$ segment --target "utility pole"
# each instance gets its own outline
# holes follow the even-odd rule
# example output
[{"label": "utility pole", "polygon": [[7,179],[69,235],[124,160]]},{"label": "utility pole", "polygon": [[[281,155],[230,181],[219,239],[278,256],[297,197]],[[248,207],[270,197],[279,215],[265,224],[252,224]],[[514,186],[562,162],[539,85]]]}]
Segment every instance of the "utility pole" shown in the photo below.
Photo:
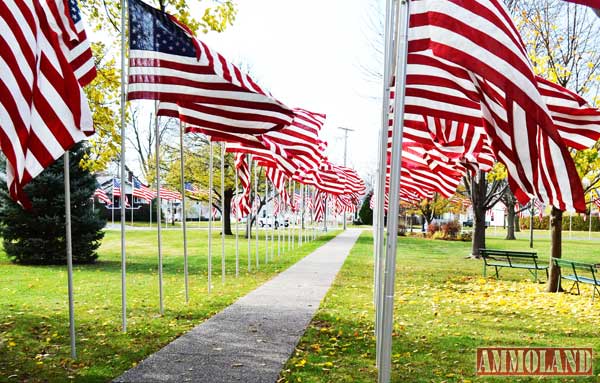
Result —
[{"label": "utility pole", "polygon": [[[338,129],[340,129],[344,131],[344,162],[343,164],[345,168],[347,165],[347,148],[348,132],[353,131],[355,130],[348,128],[338,127]],[[346,230],[346,225],[347,215],[345,211],[343,213],[343,230]]]}]

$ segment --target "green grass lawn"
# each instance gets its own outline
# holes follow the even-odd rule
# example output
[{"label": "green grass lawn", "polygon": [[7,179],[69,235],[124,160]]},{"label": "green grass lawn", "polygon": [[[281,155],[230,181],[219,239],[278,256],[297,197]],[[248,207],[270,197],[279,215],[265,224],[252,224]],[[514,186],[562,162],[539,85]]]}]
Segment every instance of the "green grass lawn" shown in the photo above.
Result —
[{"label": "green grass lawn", "polygon": [[[591,306],[591,289],[585,287],[581,296],[544,293],[544,284],[533,284],[525,270],[503,270],[499,281],[482,278],[482,261],[464,258],[470,253],[470,243],[438,241],[406,237],[399,237],[393,344],[393,382],[528,382],[547,381],[600,382],[600,300]],[[292,357],[284,368],[280,382],[376,382],[373,295],[373,247],[371,234],[365,231],[358,241]],[[531,346],[594,347],[594,377],[557,379],[525,378],[476,378],[475,373],[475,349],[481,346]],[[566,240],[563,249],[563,258],[600,263],[600,248],[595,242]],[[507,241],[497,238],[487,238],[488,248],[515,249],[528,249],[528,240]],[[548,260],[549,240],[537,239],[534,247],[541,259]]]},{"label": "green grass lawn", "polygon": [[[235,278],[235,236],[226,239],[226,284],[221,284],[221,242],[218,233],[213,234],[213,291],[207,294],[207,231],[195,231],[188,234],[189,248],[190,304],[185,304],[184,291],[182,233],[174,230],[163,232],[165,315],[159,317],[156,235],[155,231],[131,231],[127,233],[127,268],[128,334],[122,334],[121,328],[120,232],[108,230],[99,252],[100,256],[97,264],[75,267],[74,275],[76,322],[78,357],[75,361],[70,359],[68,328],[67,281],[66,267],[53,266],[39,267],[14,265],[0,252],[0,377],[0,381],[47,382],[105,382],[117,376],[180,335],[224,308],[295,262],[337,234],[331,232],[293,251],[284,252],[286,242],[282,241],[282,255],[265,265],[265,242],[262,231],[259,243],[260,271],[255,270],[254,239],[251,244],[252,272],[247,272],[247,240],[240,236],[240,276]],[[272,253],[277,257],[277,246]]]}]

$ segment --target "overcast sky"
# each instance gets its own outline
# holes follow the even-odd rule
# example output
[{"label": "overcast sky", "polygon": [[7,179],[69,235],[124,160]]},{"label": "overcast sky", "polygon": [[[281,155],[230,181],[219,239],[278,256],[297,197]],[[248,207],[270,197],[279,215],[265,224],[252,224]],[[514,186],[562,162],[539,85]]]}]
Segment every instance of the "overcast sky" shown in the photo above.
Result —
[{"label": "overcast sky", "polygon": [[[355,168],[367,180],[376,167],[377,137],[380,126],[381,111],[380,106],[381,86],[377,78],[368,74],[365,67],[380,71],[378,52],[375,48],[377,19],[383,0],[239,0],[237,4],[238,13],[234,25],[229,27],[223,33],[211,32],[197,36],[228,59],[248,72],[263,87],[267,89],[278,99],[291,107],[298,107],[328,115],[322,135],[329,142],[328,153],[331,162],[343,164],[343,132],[338,127],[350,128],[348,143],[348,166]],[[145,111],[139,116],[143,121],[153,108],[153,102],[138,100],[135,105]],[[127,164],[139,173],[136,156],[130,149]],[[89,31],[93,40],[106,40],[106,33]],[[195,16],[199,19],[203,13],[203,9],[198,8]],[[203,2],[190,1],[191,5],[201,6]]]},{"label": "overcast sky", "polygon": [[238,2],[238,13],[234,25],[221,34],[213,32],[199,37],[230,60],[248,67],[251,75],[277,98],[291,107],[299,107],[327,114],[327,123],[324,130],[324,136],[329,142],[330,161],[343,164],[343,132],[336,127],[344,127],[354,129],[349,135],[348,148],[348,164],[354,167],[364,176],[375,167],[377,136],[380,124],[380,101],[381,87],[375,78],[368,77],[363,66],[377,67],[377,53],[373,46],[375,32],[371,20],[377,17],[376,3],[363,0],[305,0],[301,1],[281,0],[246,0]]}]

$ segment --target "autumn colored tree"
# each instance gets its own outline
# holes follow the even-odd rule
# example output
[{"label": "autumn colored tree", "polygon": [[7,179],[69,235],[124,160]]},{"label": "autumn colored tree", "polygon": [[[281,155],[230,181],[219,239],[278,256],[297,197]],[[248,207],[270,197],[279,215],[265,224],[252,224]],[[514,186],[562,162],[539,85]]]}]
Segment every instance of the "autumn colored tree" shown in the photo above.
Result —
[{"label": "autumn colored tree", "polygon": [[[600,32],[600,26],[597,22],[597,16],[588,8],[558,0],[541,0],[537,1],[511,0],[508,4],[512,9],[533,65],[535,73],[568,89],[577,93],[597,105],[600,76],[600,43],[597,38]],[[593,149],[581,151],[571,151],[579,174],[584,181],[586,192],[600,185],[598,177],[600,166],[598,155],[598,143]],[[551,230],[551,257],[560,258],[562,254],[562,211],[552,207],[550,220]],[[550,260],[550,278],[547,288],[547,292],[556,292],[559,281],[559,271]]]}]

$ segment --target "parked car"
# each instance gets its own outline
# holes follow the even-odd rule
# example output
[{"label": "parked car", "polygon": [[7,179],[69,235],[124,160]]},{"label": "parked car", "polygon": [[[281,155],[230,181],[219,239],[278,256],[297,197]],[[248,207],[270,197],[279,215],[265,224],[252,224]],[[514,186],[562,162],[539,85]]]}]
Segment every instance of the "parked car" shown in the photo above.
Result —
[{"label": "parked car", "polygon": [[262,228],[266,226],[271,227],[275,226],[273,227],[276,229],[281,226],[288,227],[289,225],[289,219],[282,216],[279,216],[275,217],[268,215],[270,216],[263,217],[259,217],[258,220],[258,225]]},{"label": "parked car", "polygon": [[[473,227],[474,225],[473,220],[471,219],[467,219],[467,220],[462,222],[462,226],[465,227]],[[490,221],[485,221],[485,226],[486,228],[490,226]]]}]

